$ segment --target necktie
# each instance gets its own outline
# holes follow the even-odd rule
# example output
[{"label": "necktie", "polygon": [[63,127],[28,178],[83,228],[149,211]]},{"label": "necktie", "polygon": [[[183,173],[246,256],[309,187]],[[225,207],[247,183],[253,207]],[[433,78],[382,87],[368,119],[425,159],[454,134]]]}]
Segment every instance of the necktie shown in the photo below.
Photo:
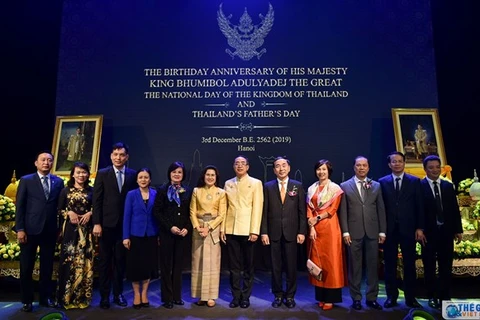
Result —
[{"label": "necktie", "polygon": [[281,198],[282,203],[284,203],[286,195],[285,185],[285,181],[282,181],[281,184],[281,188],[280,192]]},{"label": "necktie", "polygon": [[362,185],[360,185],[360,195],[363,202],[365,199],[366,194],[365,185],[365,181],[360,181],[358,182]]},{"label": "necktie", "polygon": [[120,193],[122,189],[122,183],[123,185],[122,178],[122,171],[117,171],[117,182]]},{"label": "necktie", "polygon": [[442,224],[443,222],[444,224],[443,212],[442,203],[440,195],[437,181],[434,181],[433,183],[434,187],[434,191],[436,204],[437,210],[437,221]]},{"label": "necktie", "polygon": [[48,178],[49,177],[45,176],[43,177],[42,178],[43,182],[42,184],[44,192],[46,199],[50,198],[49,197],[49,191]]},{"label": "necktie", "polygon": [[396,177],[395,180],[395,190],[396,198],[398,198],[400,193],[400,182],[401,178],[400,177]]}]

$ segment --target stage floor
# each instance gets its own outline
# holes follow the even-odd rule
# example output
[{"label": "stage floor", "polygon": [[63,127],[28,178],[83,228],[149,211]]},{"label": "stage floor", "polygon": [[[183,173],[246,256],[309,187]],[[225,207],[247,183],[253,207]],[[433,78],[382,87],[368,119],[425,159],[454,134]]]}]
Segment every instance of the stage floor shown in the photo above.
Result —
[{"label": "stage floor", "polygon": [[[343,303],[339,304],[332,310],[324,311],[319,308],[314,300],[314,289],[308,282],[306,272],[299,272],[297,293],[295,298],[297,305],[294,309],[289,309],[284,306],[277,308],[270,307],[273,297],[270,291],[270,273],[257,271],[251,299],[251,306],[247,309],[236,308],[231,310],[228,305],[231,300],[229,285],[228,272],[222,272],[220,290],[220,296],[214,308],[202,307],[193,304],[197,300],[190,297],[190,273],[186,272],[183,276],[183,298],[185,302],[185,306],[176,306],[169,310],[162,307],[160,300],[160,280],[153,280],[149,288],[150,308],[144,308],[137,310],[132,308],[133,294],[130,283],[125,282],[124,295],[130,306],[123,308],[112,304],[110,309],[104,310],[99,308],[99,294],[95,287],[94,298],[92,304],[89,308],[81,310],[68,310],[64,312],[69,319],[186,319],[367,319],[371,320],[380,319],[402,319],[409,313],[409,308],[404,305],[402,291],[398,307],[382,311],[372,310],[364,305],[364,309],[360,311],[351,310],[350,306],[352,302],[348,292],[348,288],[343,288]],[[43,315],[56,310],[40,307],[34,302],[34,311],[30,313],[24,313],[20,311],[21,305],[19,301],[19,280],[11,278],[2,278],[0,282],[0,319],[40,319]],[[459,299],[468,299],[479,298],[480,294],[475,292],[472,288],[479,288],[480,281],[477,277],[467,279],[455,279],[452,294]],[[425,310],[433,314],[436,318],[441,319],[440,312],[427,307],[427,300],[419,298],[419,302],[424,306]],[[386,298],[383,282],[381,282],[378,302],[383,305]],[[419,296],[422,297],[422,281],[419,279]]]}]

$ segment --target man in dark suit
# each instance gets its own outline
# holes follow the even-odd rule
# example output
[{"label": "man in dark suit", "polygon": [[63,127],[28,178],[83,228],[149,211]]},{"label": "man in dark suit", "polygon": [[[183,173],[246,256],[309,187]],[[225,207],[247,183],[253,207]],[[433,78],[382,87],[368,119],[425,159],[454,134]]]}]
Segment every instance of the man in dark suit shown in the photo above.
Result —
[{"label": "man in dark suit", "polygon": [[367,282],[366,299],[366,305],[374,309],[381,310],[382,306],[376,302],[379,290],[377,269],[378,265],[378,243],[384,243],[386,236],[386,224],[385,209],[380,184],[367,177],[369,169],[368,159],[359,155],[355,160],[354,168],[355,176],[340,185],[344,192],[340,208],[340,221],[344,242],[347,246],[348,252],[348,275],[350,294],[353,300],[352,308],[356,310],[362,310],[361,300],[362,262],[365,261]]},{"label": "man in dark suit", "polygon": [[57,204],[59,195],[64,186],[62,179],[50,173],[53,163],[53,155],[49,152],[42,152],[37,155],[35,163],[38,172],[21,177],[16,196],[16,225],[17,239],[21,247],[20,260],[20,271],[21,299],[23,304],[22,311],[31,313],[34,294],[32,275],[36,258],[37,248],[40,247],[40,267],[39,290],[39,300],[40,306],[53,307],[52,294],[52,284],[53,262],[56,241],[59,230]]},{"label": "man in dark suit", "polygon": [[112,285],[112,276],[113,278],[113,302],[120,306],[126,306],[127,302],[123,296],[123,281],[125,269],[126,257],[125,249],[122,243],[123,218],[126,195],[129,191],[136,188],[136,172],[125,165],[129,157],[128,146],[121,142],[113,144],[111,156],[111,160],[113,165],[98,171],[95,180],[93,192],[93,222],[94,226],[93,231],[94,236],[99,237],[100,250],[99,255],[100,260],[98,268],[99,276],[99,289],[101,296],[100,307],[107,310],[110,306],[110,292]]},{"label": "man in dark suit", "polygon": [[397,270],[398,244],[400,245],[402,254],[404,275],[404,293],[406,305],[413,308],[421,308],[421,306],[415,298],[416,268],[415,264],[416,246],[416,241],[420,241],[424,244],[424,214],[423,199],[421,191],[420,179],[404,172],[405,166],[405,157],[403,153],[395,151],[387,157],[388,165],[392,173],[379,179],[386,210],[387,230],[388,237],[384,244],[385,280],[387,299],[384,304],[384,307],[388,308],[396,306],[399,293],[396,280]]},{"label": "man in dark suit", "polygon": [[[279,308],[283,303],[289,308],[295,307],[296,303],[294,299],[297,286],[297,273],[296,269],[297,259],[297,244],[301,244],[305,241],[306,225],[306,206],[305,193],[301,182],[295,180],[289,179],[288,175],[290,171],[290,161],[282,157],[277,157],[274,162],[274,172],[277,178],[264,184],[264,202],[261,229],[261,238],[263,245],[270,245],[270,251],[272,263],[272,292],[275,298],[271,305],[275,308]],[[286,291],[282,291],[282,267],[285,267],[286,273]]]},{"label": "man in dark suit", "polygon": [[[423,166],[426,173],[427,177],[421,180],[424,200],[425,216],[425,236],[427,241],[422,249],[422,256],[424,267],[425,282],[427,287],[428,305],[433,308],[441,308],[441,300],[449,300],[451,299],[449,290],[452,276],[452,270],[454,247],[454,239],[459,243],[462,239],[463,230],[461,221],[461,217],[455,192],[453,185],[449,182],[440,178],[441,168],[441,162],[439,156],[429,155],[423,161]],[[436,263],[438,260],[438,284],[436,277]]]}]

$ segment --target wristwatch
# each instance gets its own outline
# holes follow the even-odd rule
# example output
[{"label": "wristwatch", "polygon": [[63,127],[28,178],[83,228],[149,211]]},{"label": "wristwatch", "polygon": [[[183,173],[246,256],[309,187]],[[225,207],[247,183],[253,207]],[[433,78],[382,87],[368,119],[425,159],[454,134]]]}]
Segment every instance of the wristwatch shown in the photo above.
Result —
[{"label": "wristwatch", "polygon": [[322,220],[321,216],[319,215],[317,215],[317,219],[318,221]]}]

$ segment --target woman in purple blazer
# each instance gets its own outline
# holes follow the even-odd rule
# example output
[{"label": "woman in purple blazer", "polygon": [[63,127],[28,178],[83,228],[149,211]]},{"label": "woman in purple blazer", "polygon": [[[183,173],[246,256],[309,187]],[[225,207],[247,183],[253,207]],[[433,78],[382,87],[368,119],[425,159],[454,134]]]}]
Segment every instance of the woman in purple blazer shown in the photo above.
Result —
[{"label": "woman in purple blazer", "polygon": [[127,250],[127,269],[126,271],[127,279],[131,281],[134,293],[133,307],[136,309],[143,307],[149,307],[148,292],[148,287],[150,279],[158,277],[157,255],[158,233],[157,224],[152,212],[157,191],[150,188],[151,178],[151,171],[147,168],[143,168],[137,171],[137,181],[139,188],[129,191],[126,198],[124,214],[123,233],[123,244]]}]

